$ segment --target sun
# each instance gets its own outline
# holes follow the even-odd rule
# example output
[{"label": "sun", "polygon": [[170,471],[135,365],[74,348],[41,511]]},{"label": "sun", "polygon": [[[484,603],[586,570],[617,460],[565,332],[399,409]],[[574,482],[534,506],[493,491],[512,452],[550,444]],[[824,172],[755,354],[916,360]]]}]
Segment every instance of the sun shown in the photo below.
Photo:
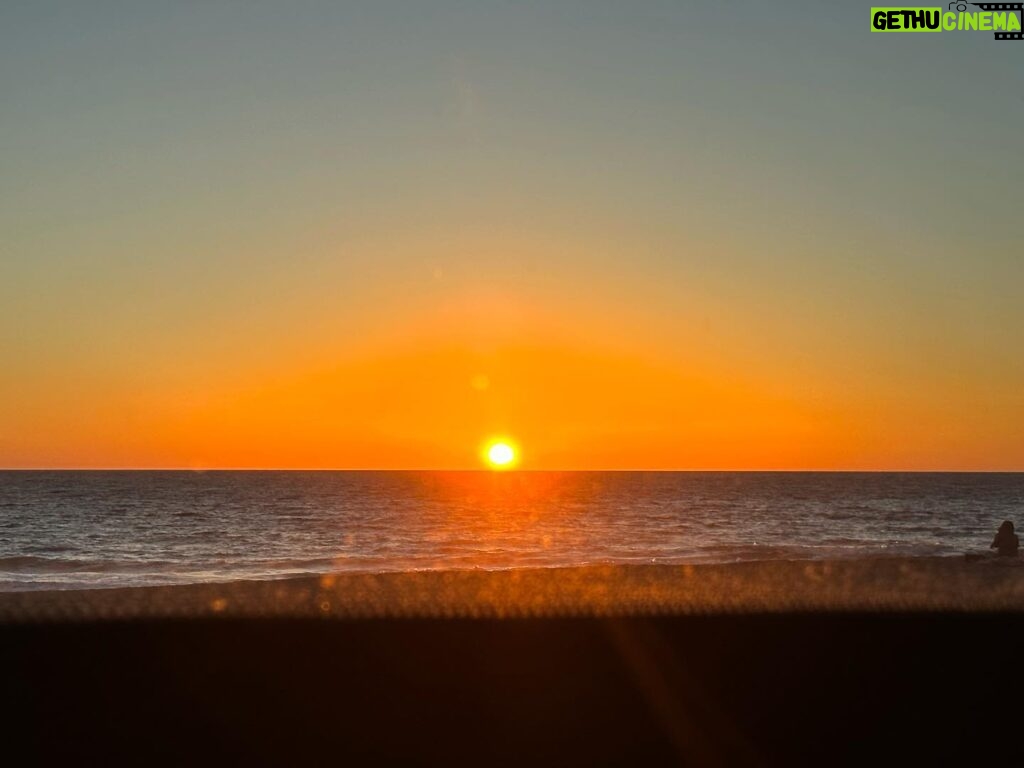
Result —
[{"label": "sun", "polygon": [[488,443],[484,453],[487,462],[495,469],[507,469],[513,466],[517,459],[517,452],[511,443],[503,440],[496,440]]}]

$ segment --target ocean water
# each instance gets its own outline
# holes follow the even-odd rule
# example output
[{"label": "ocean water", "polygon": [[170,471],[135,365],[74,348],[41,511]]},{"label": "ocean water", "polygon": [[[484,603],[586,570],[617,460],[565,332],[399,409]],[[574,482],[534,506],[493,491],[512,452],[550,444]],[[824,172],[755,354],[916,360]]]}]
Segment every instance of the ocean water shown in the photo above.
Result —
[{"label": "ocean water", "polygon": [[764,559],[841,558],[896,555],[951,555],[986,549],[1002,519],[1024,519],[1024,474],[918,473],[406,472],[87,472],[0,472],[0,590],[100,587],[279,577],[337,571],[381,572],[419,569],[544,567],[601,563],[698,563]]}]

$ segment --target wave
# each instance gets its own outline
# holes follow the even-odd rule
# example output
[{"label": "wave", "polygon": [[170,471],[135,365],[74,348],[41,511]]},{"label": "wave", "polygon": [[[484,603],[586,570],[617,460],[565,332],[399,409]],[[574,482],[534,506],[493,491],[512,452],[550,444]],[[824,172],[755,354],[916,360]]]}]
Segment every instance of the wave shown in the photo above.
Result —
[{"label": "wave", "polygon": [[51,558],[29,555],[0,557],[0,571],[7,572],[15,572],[45,570],[74,571],[80,568],[82,561]]},{"label": "wave", "polygon": [[184,564],[170,561],[135,561],[87,560],[26,555],[0,557],[0,573],[31,574],[72,573],[148,572],[180,567]]},{"label": "wave", "polygon": [[780,544],[743,545],[711,544],[682,549],[646,550],[642,548],[594,548],[590,550],[534,551],[527,549],[442,548],[439,552],[366,553],[329,556],[264,558],[236,557],[224,552],[201,560],[137,559],[81,559],[24,554],[0,557],[0,574],[27,577],[66,574],[103,574],[163,577],[172,574],[209,577],[248,577],[348,571],[373,572],[470,567],[489,569],[548,566],[571,566],[599,562],[609,564],[727,562],[783,559],[842,559],[867,555],[924,555],[947,554],[956,549],[942,543],[855,540],[838,538],[815,544]]}]

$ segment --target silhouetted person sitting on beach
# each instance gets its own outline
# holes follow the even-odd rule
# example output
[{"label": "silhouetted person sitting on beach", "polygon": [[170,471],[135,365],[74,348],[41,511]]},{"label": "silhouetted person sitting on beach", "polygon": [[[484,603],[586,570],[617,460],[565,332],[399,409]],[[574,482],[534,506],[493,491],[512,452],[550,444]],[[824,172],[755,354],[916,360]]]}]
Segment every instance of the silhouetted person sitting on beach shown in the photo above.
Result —
[{"label": "silhouetted person sitting on beach", "polygon": [[1019,540],[1018,536],[1014,534],[1014,527],[1012,521],[1004,521],[999,528],[993,542],[989,548],[996,548],[1000,557],[1018,557]]}]

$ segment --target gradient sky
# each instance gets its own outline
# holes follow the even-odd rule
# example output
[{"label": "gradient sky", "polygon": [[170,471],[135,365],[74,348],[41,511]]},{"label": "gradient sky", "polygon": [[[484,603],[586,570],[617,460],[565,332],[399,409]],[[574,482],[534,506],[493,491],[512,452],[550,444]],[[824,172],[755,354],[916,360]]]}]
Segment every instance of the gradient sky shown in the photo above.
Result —
[{"label": "gradient sky", "polygon": [[1024,45],[993,42],[990,33],[871,35],[869,4],[804,2],[372,2],[2,3],[0,18],[0,467],[474,467],[489,435],[511,434],[522,447],[522,468],[1024,469],[1024,270],[1020,194],[1024,181]]}]

